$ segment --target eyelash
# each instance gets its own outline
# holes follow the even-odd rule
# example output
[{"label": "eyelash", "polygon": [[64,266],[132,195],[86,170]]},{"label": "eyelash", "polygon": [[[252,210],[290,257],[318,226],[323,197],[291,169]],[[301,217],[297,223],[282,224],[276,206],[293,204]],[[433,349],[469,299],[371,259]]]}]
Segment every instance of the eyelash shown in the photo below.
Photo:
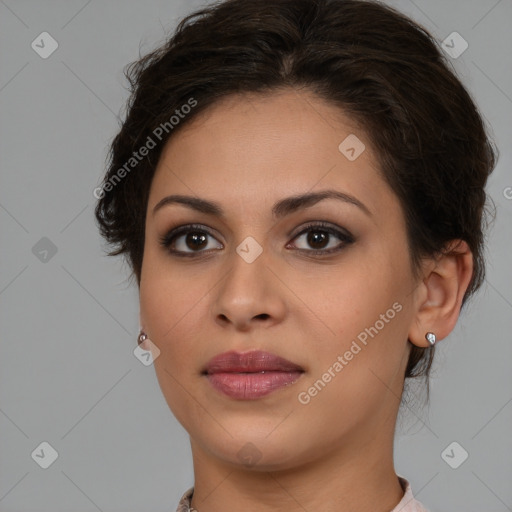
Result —
[{"label": "eyelash", "polygon": [[[297,249],[302,252],[306,252],[309,255],[326,255],[339,252],[347,245],[354,242],[354,237],[348,233],[339,230],[324,222],[317,222],[308,225],[291,240],[293,240],[309,232],[315,230],[327,233],[333,235],[342,241],[337,247],[325,250],[317,250]],[[176,238],[183,234],[187,234],[191,232],[208,235],[215,238],[209,231],[204,229],[201,225],[195,224],[189,224],[172,230],[160,238],[160,244],[172,254],[179,257],[190,257],[194,258],[198,255],[207,251],[195,251],[189,252],[177,251],[170,248]],[[219,249],[212,249],[214,251]]]}]

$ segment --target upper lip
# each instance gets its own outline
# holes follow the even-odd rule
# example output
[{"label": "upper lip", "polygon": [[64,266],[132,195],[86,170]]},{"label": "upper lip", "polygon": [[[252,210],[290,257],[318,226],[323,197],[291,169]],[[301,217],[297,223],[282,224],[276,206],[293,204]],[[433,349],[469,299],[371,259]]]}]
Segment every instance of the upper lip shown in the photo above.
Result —
[{"label": "upper lip", "polygon": [[212,358],[207,364],[202,373],[205,374],[232,372],[241,372],[252,373],[264,371],[281,371],[285,372],[294,371],[305,371],[302,367],[288,360],[271,353],[264,351],[255,350],[243,353],[232,351],[222,353]]}]

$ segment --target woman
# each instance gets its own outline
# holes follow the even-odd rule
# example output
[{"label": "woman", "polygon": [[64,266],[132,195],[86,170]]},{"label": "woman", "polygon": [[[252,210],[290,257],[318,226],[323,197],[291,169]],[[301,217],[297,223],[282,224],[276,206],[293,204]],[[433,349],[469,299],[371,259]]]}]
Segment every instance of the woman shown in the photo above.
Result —
[{"label": "woman", "polygon": [[178,504],[178,511],[250,510],[396,512],[427,510],[414,497],[407,479],[395,473],[393,461],[393,436],[405,379],[428,377],[436,344],[453,330],[464,302],[480,287],[484,274],[482,227],[486,197],[484,187],[497,158],[476,105],[446,64],[432,37],[421,27],[393,9],[369,0],[228,0],[188,16],[164,45],[131,65],[126,72],[133,88],[126,119],[112,144],[110,164],[99,192],[96,214],[103,236],[114,246],[110,254],[126,255],[140,290],[140,348],[151,352],[158,380],[169,407],[190,435],[195,482]]}]

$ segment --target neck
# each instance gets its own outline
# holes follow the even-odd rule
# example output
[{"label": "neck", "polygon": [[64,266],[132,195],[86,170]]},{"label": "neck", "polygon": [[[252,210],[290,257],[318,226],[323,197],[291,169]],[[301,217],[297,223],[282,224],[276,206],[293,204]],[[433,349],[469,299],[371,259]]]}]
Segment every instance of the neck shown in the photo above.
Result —
[{"label": "neck", "polygon": [[325,512],[342,512],[352,510],[360,512],[390,512],[403,497],[403,492],[393,465],[393,428],[390,436],[388,431],[383,443],[383,436],[372,437],[359,432],[347,439],[338,447],[329,447],[321,457],[313,456],[308,462],[285,469],[267,470],[256,466],[249,468],[212,456],[191,439],[195,478],[194,493],[191,504],[198,512],[224,512],[228,503],[231,510],[250,510],[256,512],[269,512],[285,510],[292,512],[303,512],[307,510],[321,510]]}]

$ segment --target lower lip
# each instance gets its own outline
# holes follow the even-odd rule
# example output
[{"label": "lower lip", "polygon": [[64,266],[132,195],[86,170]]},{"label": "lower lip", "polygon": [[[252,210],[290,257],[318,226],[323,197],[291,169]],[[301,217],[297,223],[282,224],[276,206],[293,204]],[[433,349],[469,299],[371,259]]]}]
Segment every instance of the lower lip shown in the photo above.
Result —
[{"label": "lower lip", "polygon": [[217,373],[205,375],[213,387],[231,398],[248,400],[257,399],[289,385],[293,383],[299,379],[303,372],[291,371],[292,372],[274,371],[255,373]]}]

